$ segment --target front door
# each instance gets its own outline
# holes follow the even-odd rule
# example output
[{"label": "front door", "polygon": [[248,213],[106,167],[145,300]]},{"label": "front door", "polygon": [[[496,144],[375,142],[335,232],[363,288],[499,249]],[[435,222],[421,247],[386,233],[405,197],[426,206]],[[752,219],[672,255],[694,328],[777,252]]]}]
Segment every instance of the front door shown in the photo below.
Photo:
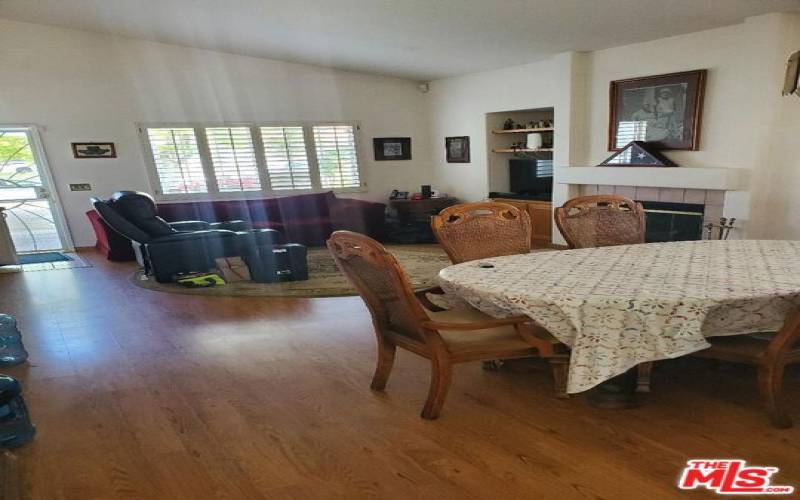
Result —
[{"label": "front door", "polygon": [[50,188],[50,177],[36,129],[32,127],[0,127],[0,208],[6,216],[12,239],[18,253],[26,253],[63,250],[71,250],[71,244],[57,201]]}]

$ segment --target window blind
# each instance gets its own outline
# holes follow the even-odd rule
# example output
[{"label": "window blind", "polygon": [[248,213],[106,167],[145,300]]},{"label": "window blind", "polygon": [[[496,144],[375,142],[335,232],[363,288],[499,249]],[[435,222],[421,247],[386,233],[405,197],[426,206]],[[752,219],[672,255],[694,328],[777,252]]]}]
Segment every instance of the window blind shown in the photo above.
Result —
[{"label": "window blind", "polygon": [[206,128],[205,132],[219,192],[256,191],[261,190],[261,185],[255,151],[249,127],[217,127],[213,128]]},{"label": "window blind", "polygon": [[261,127],[260,129],[268,178],[272,189],[277,190],[312,189],[312,180],[306,150],[303,128],[298,126],[290,127]]},{"label": "window blind", "polygon": [[357,187],[361,185],[357,160],[354,126],[350,125],[325,125],[313,127],[314,137],[321,187],[326,188],[334,188]]},{"label": "window blind", "polygon": [[161,190],[163,194],[184,193],[207,193],[207,186],[197,142],[193,128],[148,128],[147,133],[154,164],[160,183]]}]

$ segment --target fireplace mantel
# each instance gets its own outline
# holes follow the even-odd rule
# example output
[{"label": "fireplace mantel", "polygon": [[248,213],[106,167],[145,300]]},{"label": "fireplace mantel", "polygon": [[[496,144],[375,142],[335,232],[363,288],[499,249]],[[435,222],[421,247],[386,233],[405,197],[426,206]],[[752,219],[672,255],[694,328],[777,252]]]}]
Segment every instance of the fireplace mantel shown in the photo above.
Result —
[{"label": "fireplace mantel", "polygon": [[584,185],[604,185],[693,189],[735,191],[746,190],[749,179],[749,170],[736,168],[660,167],[564,167],[559,169],[554,181],[561,184]]}]

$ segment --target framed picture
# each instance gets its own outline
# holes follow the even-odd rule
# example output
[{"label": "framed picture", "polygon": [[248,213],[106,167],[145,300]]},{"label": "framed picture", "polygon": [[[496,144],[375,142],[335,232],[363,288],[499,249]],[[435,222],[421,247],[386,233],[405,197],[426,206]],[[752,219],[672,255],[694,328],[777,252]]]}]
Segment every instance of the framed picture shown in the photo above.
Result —
[{"label": "framed picture", "polygon": [[470,145],[468,136],[460,136],[456,137],[445,137],[446,159],[447,163],[470,163]]},{"label": "framed picture", "polygon": [[409,197],[409,192],[407,191],[403,191],[393,190],[390,195],[390,200],[407,200]]},{"label": "framed picture", "polygon": [[411,138],[407,137],[401,138],[373,138],[373,144],[375,160],[380,161],[407,160],[411,160]]},{"label": "framed picture", "polygon": [[71,144],[74,157],[82,159],[87,158],[115,158],[117,157],[114,143],[73,143]]},{"label": "framed picture", "polygon": [[706,69],[684,72],[614,81],[610,85],[610,116],[608,145],[609,151],[617,151],[634,141],[647,141],[656,149],[677,150],[698,150],[699,144],[700,128]]}]

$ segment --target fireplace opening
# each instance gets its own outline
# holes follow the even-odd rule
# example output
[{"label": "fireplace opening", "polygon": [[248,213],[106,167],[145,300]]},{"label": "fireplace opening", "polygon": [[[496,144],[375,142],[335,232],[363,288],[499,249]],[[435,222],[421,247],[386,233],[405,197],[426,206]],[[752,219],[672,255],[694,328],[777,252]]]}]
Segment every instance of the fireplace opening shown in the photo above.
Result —
[{"label": "fireplace opening", "polygon": [[645,201],[641,201],[645,212],[646,226],[645,242],[659,242],[701,240],[703,235],[703,221],[705,205],[699,204]]}]

